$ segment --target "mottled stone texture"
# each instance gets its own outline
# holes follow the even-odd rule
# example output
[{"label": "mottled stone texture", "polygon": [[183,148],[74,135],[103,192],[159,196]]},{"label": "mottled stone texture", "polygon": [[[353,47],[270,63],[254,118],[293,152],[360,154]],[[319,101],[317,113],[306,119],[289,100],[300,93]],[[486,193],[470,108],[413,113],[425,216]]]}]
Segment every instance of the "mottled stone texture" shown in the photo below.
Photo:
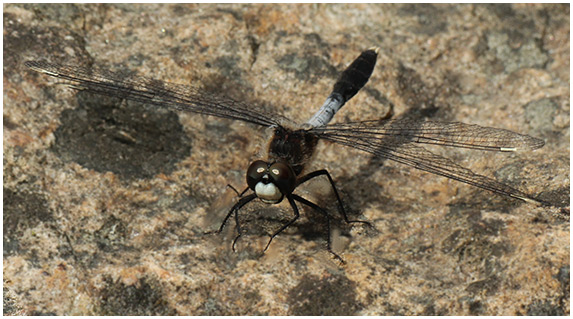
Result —
[{"label": "mottled stone texture", "polygon": [[[564,315],[570,314],[569,141],[570,90],[569,5],[209,5],[41,5],[4,4],[4,207],[4,314],[117,315]],[[510,199],[336,145],[321,143],[311,169],[329,168],[352,217],[371,221],[373,228],[334,222],[334,245],[347,264],[339,265],[325,249],[325,221],[320,214],[303,208],[301,220],[277,237],[264,255],[265,236],[291,217],[288,206],[248,205],[241,213],[241,221],[249,232],[237,242],[237,253],[231,250],[234,222],[220,235],[203,234],[216,228],[235,199],[227,184],[244,189],[244,171],[263,147],[267,131],[248,124],[189,114],[76,92],[50,78],[26,69],[22,62],[33,59],[133,71],[149,77],[196,86],[251,103],[254,109],[273,110],[300,122],[308,119],[327,95],[339,72],[365,48],[380,46],[378,63],[369,84],[335,117],[335,122],[375,119],[389,115],[439,121],[457,121],[504,128],[545,139],[545,147],[528,153],[503,154],[430,148],[473,170],[495,178],[555,204],[546,208]],[[296,191],[336,214],[336,205],[325,181],[316,181]]]}]

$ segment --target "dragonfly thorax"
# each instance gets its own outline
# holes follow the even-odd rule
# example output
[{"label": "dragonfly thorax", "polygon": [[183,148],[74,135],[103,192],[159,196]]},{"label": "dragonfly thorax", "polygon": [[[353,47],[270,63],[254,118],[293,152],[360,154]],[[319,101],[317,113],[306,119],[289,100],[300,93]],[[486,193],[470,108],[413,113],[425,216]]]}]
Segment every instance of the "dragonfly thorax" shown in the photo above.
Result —
[{"label": "dragonfly thorax", "polygon": [[247,183],[250,189],[254,191],[257,197],[261,199],[264,203],[275,204],[281,202],[285,195],[291,194],[296,186],[296,175],[291,166],[283,162],[266,162],[261,160],[257,160],[250,165],[247,171]]}]

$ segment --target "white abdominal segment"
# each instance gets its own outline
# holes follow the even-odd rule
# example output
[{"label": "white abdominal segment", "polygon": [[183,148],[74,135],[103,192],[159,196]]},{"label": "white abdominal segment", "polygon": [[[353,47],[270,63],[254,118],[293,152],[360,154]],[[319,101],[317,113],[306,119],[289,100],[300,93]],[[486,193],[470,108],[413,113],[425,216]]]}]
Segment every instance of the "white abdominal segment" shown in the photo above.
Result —
[{"label": "white abdominal segment", "polygon": [[336,112],[345,104],[342,96],[338,93],[332,93],[326,100],[322,107],[319,110],[311,119],[307,121],[307,125],[308,124],[313,127],[322,126],[328,124],[333,117]]}]

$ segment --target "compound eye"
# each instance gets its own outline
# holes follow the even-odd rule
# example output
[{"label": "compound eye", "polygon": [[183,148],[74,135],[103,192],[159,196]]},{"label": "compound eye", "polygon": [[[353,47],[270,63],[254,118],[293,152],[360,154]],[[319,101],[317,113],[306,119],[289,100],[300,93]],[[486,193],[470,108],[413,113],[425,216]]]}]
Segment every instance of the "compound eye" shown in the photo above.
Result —
[{"label": "compound eye", "polygon": [[247,183],[250,189],[255,190],[255,187],[258,182],[262,179],[264,175],[268,173],[268,163],[261,160],[257,160],[252,163],[251,164],[248,169],[246,175]]},{"label": "compound eye", "polygon": [[273,164],[269,167],[269,171],[273,181],[276,186],[280,189],[283,194],[290,194],[294,189],[296,185],[296,175],[290,165],[278,162]]}]

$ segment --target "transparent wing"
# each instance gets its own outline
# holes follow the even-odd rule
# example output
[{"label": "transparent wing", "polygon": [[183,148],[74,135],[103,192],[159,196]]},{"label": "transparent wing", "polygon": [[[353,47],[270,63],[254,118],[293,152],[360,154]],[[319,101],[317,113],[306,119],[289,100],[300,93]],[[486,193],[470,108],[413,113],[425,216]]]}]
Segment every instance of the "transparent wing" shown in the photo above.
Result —
[{"label": "transparent wing", "polygon": [[346,139],[350,141],[358,138],[373,144],[383,142],[386,137],[392,137],[396,143],[411,142],[468,148],[475,149],[497,151],[512,151],[537,149],[544,145],[544,141],[530,136],[517,133],[508,130],[454,122],[415,121],[404,119],[395,120],[375,121],[351,122],[312,128],[311,132],[323,138],[336,137],[342,140]]},{"label": "transparent wing", "polygon": [[278,125],[288,120],[280,115],[263,112],[258,109],[254,109],[243,103],[224,97],[208,93],[195,87],[174,84],[139,76],[126,72],[113,72],[96,68],[87,68],[76,66],[62,65],[41,61],[28,61],[24,64],[31,69],[45,74],[65,80],[67,85],[73,88],[86,91],[164,107],[170,107],[178,110],[244,121],[265,126]]},{"label": "transparent wing", "polygon": [[336,124],[313,128],[308,130],[321,138],[368,152],[380,157],[390,159],[418,169],[446,177],[500,194],[524,200],[540,201],[521,191],[488,177],[477,174],[468,169],[461,166],[446,158],[431,152],[414,143],[434,144],[475,149],[503,151],[513,151],[521,149],[535,149],[544,145],[543,141],[535,138],[506,130],[459,123],[421,122],[406,120],[391,120],[382,122],[376,121]]}]

